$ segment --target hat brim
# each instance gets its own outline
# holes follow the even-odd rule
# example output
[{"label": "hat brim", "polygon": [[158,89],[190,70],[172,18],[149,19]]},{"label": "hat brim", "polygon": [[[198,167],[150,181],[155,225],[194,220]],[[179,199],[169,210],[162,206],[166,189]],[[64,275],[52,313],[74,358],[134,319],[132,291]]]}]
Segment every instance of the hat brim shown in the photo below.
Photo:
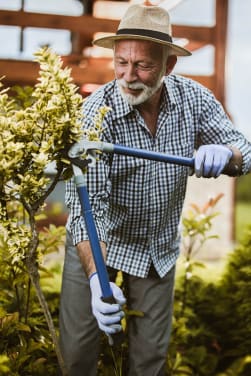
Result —
[{"label": "hat brim", "polygon": [[190,51],[182,47],[170,42],[155,38],[147,36],[145,36],[129,34],[118,35],[114,34],[115,35],[112,35],[96,39],[92,43],[97,46],[110,49],[113,49],[114,45],[114,42],[120,40],[132,40],[130,39],[137,40],[145,40],[154,42],[159,44],[168,46],[170,49],[172,54],[179,56],[191,56],[192,54]]}]

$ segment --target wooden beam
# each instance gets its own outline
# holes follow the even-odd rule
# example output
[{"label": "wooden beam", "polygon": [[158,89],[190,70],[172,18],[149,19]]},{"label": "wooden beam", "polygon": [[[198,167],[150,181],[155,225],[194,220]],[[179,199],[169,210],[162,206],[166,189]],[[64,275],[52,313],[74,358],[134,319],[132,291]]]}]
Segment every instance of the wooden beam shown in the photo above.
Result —
[{"label": "wooden beam", "polygon": [[[101,59],[96,58],[94,59],[87,59],[78,64],[67,64],[67,60],[64,65],[72,69],[71,75],[75,83],[80,86],[85,83],[103,84],[113,79],[114,77],[114,71],[110,59],[100,58]],[[2,59],[0,62],[0,77],[4,76],[5,77],[3,81],[6,86],[19,85],[34,85],[37,81],[39,71],[39,67],[38,63],[29,61],[22,61],[16,60]]]},{"label": "wooden beam", "polygon": [[204,43],[205,44],[213,44],[215,43],[214,38],[215,34],[214,31],[214,27],[191,26],[184,25],[173,25],[172,27],[173,35],[174,37],[181,38],[186,38],[186,39]]},{"label": "wooden beam", "polygon": [[[14,11],[0,10],[0,25],[4,25],[26,27],[46,28],[59,29],[64,29],[86,35],[88,38],[92,38],[93,34],[97,32],[116,32],[119,22],[120,21],[115,20],[96,18],[90,15],[74,16],[70,16],[50,14],[36,13],[20,11]],[[191,26],[173,25],[173,36],[179,38],[185,38],[199,42],[208,43],[214,43],[214,28],[210,27],[197,27]]]},{"label": "wooden beam", "polygon": [[185,46],[188,50],[192,52],[198,50],[206,45],[208,45],[208,43],[202,42],[200,40],[200,42],[192,40],[189,40],[189,41]]},{"label": "wooden beam", "polygon": [[24,61],[4,59],[0,59],[0,77],[4,77],[3,82],[11,82],[12,84],[29,83],[33,82],[33,85],[36,81],[38,76],[38,70],[39,68],[38,63],[29,61]]},{"label": "wooden beam", "polygon": [[182,76],[190,78],[198,82],[203,85],[209,89],[213,91],[215,90],[215,75],[192,75],[182,74]]},{"label": "wooden beam", "polygon": [[95,18],[90,15],[74,16],[70,16],[51,14],[36,13],[19,11],[12,11],[0,10],[0,25],[4,25],[25,27],[46,28],[59,29],[63,29],[84,34],[89,37],[92,37],[94,33],[101,31],[106,32],[115,32],[117,28],[119,21],[103,19],[99,18]]},{"label": "wooden beam", "polygon": [[[106,83],[114,78],[114,71],[111,63],[111,59],[103,58],[95,58],[82,60],[80,63],[76,64],[69,63],[69,57],[66,57],[65,64],[72,69],[71,75],[76,85],[80,86],[87,83],[91,83],[100,85]],[[4,82],[6,86],[19,85],[33,85],[37,82],[39,67],[38,63],[29,61],[21,61],[4,59],[6,60],[0,60],[0,76],[5,76]],[[187,75],[183,75],[197,81],[214,91],[215,87],[215,76]]]}]

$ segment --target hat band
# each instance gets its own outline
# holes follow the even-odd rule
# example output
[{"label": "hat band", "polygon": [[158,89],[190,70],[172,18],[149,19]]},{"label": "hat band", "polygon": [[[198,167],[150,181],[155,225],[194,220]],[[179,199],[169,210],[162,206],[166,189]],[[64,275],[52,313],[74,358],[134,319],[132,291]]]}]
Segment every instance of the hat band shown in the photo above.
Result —
[{"label": "hat band", "polygon": [[123,29],[119,29],[116,34],[119,35],[129,35],[127,34],[134,35],[143,36],[157,39],[168,42],[172,43],[172,38],[169,34],[147,29],[129,28],[125,28]]}]

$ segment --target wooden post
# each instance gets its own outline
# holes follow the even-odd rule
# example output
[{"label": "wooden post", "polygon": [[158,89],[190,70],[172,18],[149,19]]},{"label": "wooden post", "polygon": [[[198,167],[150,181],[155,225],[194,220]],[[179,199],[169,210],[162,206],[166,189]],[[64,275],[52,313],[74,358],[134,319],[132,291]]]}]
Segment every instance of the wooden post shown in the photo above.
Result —
[{"label": "wooden post", "polygon": [[[91,38],[88,38],[80,33],[72,32],[71,35],[71,42],[72,48],[71,52],[74,54],[82,55],[82,49],[83,51],[84,46],[91,45]],[[80,1],[83,5],[84,9],[83,14],[85,14],[92,15],[93,11],[93,4],[95,0],[82,0]]]},{"label": "wooden post", "polygon": [[215,37],[215,95],[223,105],[225,107],[225,70],[226,48],[227,37],[228,15],[228,0],[216,0],[216,14]]}]

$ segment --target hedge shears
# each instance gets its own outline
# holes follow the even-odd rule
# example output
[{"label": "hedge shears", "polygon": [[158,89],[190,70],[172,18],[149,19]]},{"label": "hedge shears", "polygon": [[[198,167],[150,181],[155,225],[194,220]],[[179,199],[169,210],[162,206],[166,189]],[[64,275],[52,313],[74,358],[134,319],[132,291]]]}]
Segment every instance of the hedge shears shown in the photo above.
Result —
[{"label": "hedge shears", "polygon": [[[190,158],[181,156],[178,156],[141,149],[99,141],[91,141],[84,139],[83,140],[73,145],[69,151],[68,158],[72,165],[76,186],[86,227],[97,272],[101,288],[103,301],[111,304],[115,302],[110,286],[108,274],[103,257],[93,216],[87,188],[87,182],[86,175],[83,171],[85,168],[94,166],[96,162],[97,153],[121,154],[130,157],[135,157],[189,167],[193,169],[194,167],[195,157]],[[112,336],[115,343],[121,342],[121,332]]]}]

